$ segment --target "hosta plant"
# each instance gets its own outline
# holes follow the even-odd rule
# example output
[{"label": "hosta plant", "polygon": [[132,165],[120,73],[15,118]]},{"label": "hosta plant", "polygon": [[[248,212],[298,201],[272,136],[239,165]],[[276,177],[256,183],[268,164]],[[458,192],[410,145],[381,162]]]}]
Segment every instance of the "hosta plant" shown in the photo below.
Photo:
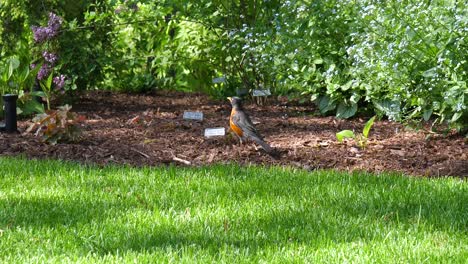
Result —
[{"label": "hosta plant", "polygon": [[81,133],[79,126],[85,119],[85,117],[77,114],[70,111],[72,107],[68,105],[64,105],[55,110],[49,110],[44,113],[40,114],[33,118],[34,123],[28,128],[26,132],[33,132],[37,136],[41,136],[44,142],[55,144],[59,142],[71,142],[79,140]]}]

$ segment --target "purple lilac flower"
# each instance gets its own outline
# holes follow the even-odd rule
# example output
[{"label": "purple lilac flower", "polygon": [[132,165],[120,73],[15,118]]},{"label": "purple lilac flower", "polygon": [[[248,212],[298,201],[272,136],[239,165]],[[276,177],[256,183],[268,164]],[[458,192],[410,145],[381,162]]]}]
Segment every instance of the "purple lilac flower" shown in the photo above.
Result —
[{"label": "purple lilac flower", "polygon": [[47,64],[43,64],[40,69],[37,75],[37,79],[39,80],[43,80],[44,79],[49,75],[51,71],[51,67]]},{"label": "purple lilac flower", "polygon": [[60,17],[53,13],[49,13],[49,17],[48,26],[46,27],[42,27],[32,26],[31,28],[33,32],[33,36],[36,43],[41,43],[54,37],[59,34],[58,33],[60,28],[63,21]]},{"label": "purple lilac flower", "polygon": [[55,85],[56,90],[62,90],[65,84],[66,78],[66,76],[62,74],[59,76],[57,76],[53,78],[53,82]]},{"label": "purple lilac flower", "polygon": [[45,27],[45,32],[49,40],[50,39],[54,37],[58,34],[58,31],[55,30],[49,27]]},{"label": "purple lilac flower", "polygon": [[41,43],[54,37],[58,34],[58,31],[55,31],[48,27],[42,27],[32,26],[33,36],[36,43]]},{"label": "purple lilac flower", "polygon": [[30,69],[33,70],[35,69],[37,65],[35,63],[31,63],[30,65]]},{"label": "purple lilac flower", "polygon": [[43,51],[42,55],[45,60],[45,61],[49,62],[52,66],[55,65],[55,64],[58,60],[58,56],[54,53],[49,52],[47,51]]},{"label": "purple lilac flower", "polygon": [[34,41],[37,43],[39,43],[43,42],[47,39],[47,35],[45,31],[45,28],[43,27],[32,26],[31,28],[33,32]]},{"label": "purple lilac flower", "polygon": [[63,21],[62,18],[55,14],[51,12],[49,14],[48,28],[50,28],[52,32],[58,33],[59,30]]}]

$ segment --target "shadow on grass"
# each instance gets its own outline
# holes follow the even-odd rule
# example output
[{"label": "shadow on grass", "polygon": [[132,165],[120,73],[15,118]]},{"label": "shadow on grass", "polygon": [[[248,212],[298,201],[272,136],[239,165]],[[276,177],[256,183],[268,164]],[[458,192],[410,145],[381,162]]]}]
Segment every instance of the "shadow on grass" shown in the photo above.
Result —
[{"label": "shadow on grass", "polygon": [[175,250],[181,250],[190,248],[207,252],[212,255],[217,255],[224,248],[246,251],[253,255],[268,249],[280,249],[292,244],[304,245],[313,249],[317,249],[326,245],[359,242],[384,241],[389,233],[403,233],[407,235],[416,237],[415,232],[443,232],[449,235],[466,230],[466,212],[463,207],[452,208],[448,204],[433,210],[433,203],[414,203],[403,206],[398,203],[387,204],[386,208],[376,209],[369,209],[366,203],[359,203],[352,207],[348,206],[349,200],[344,199],[340,201],[344,205],[328,210],[324,208],[305,208],[305,211],[289,210],[280,210],[273,212],[266,212],[261,215],[252,218],[231,216],[227,215],[225,221],[207,221],[195,224],[179,224],[140,226],[136,228],[122,228],[117,235],[112,231],[108,234],[104,233],[104,237],[113,236],[112,240],[107,240],[96,241],[83,247],[84,252],[92,252],[103,255],[126,252],[145,252]]},{"label": "shadow on grass", "polygon": [[106,213],[111,207],[114,212],[121,206],[117,203],[108,203],[101,201],[95,200],[91,202],[82,200],[66,200],[62,197],[52,198],[47,198],[36,197],[27,199],[19,198],[0,199],[0,225],[12,228],[16,226],[37,228],[46,227],[53,228],[60,225],[70,226],[89,223],[93,221],[100,221],[106,218]]}]

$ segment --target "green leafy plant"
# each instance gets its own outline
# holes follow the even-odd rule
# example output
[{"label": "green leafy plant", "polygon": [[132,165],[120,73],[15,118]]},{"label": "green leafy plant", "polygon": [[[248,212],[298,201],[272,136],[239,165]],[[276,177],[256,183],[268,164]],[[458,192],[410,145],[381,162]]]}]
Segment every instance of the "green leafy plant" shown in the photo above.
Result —
[{"label": "green leafy plant", "polygon": [[[58,64],[52,69],[67,76],[65,90],[95,88],[139,92],[157,88],[177,89],[185,91],[202,91],[217,97],[232,95],[237,88],[249,90],[261,87],[270,88],[273,93],[300,97],[297,99],[314,101],[322,114],[333,114],[345,120],[359,113],[371,111],[398,122],[431,121],[440,126],[465,132],[468,126],[468,98],[466,49],[468,20],[466,19],[467,1],[416,1],[323,0],[319,2],[298,0],[282,1],[216,1],[202,0],[189,2],[174,0],[146,1],[79,1],[81,5],[63,5],[58,1],[46,1],[45,9],[41,11],[24,0],[5,0],[0,2],[0,56],[6,57],[17,54],[17,42],[21,40],[31,44],[33,39],[41,44],[28,51],[40,56],[45,50],[61,56]],[[39,41],[48,10],[54,10],[63,17],[63,27],[53,40]],[[212,78],[225,74],[228,81],[223,85],[213,85]],[[29,27],[33,25],[43,25],[34,31],[32,39]],[[46,58],[37,57],[36,63]]]},{"label": "green leafy plant", "polygon": [[41,96],[42,92],[36,91],[26,92],[22,90],[21,89],[18,93],[18,98],[17,105],[18,103],[17,111],[18,115],[28,116],[35,113],[44,113],[45,109],[43,104],[35,99],[35,96]]},{"label": "green leafy plant", "polygon": [[[30,70],[30,56],[20,47],[18,51],[18,55],[10,56],[0,63],[0,95],[9,94],[18,94],[18,114],[28,115],[34,113],[40,113],[44,111],[43,106],[33,99],[34,92],[31,92],[32,85],[40,66]],[[1,98],[0,99],[0,106],[2,105]]]},{"label": "green leafy plant", "polygon": [[62,141],[71,142],[79,140],[81,133],[79,126],[85,119],[85,117],[77,114],[70,111],[72,107],[68,105],[65,105],[58,108],[58,110],[49,110],[44,113],[40,114],[33,118],[33,123],[26,131],[27,134],[33,132],[37,136],[41,136],[44,142],[55,144]]},{"label": "green leafy plant", "polygon": [[0,68],[1,78],[1,90],[2,94],[10,93],[12,86],[13,83],[9,83],[9,82],[12,77],[15,70],[20,66],[20,62],[18,58],[14,57],[10,57],[5,61],[4,65]]},{"label": "green leafy plant", "polygon": [[336,132],[336,137],[339,142],[341,142],[346,138],[350,138],[354,139],[357,144],[360,148],[364,148],[366,147],[369,134],[370,130],[374,123],[376,116],[374,116],[367,121],[363,129],[362,133],[355,134],[353,131],[349,130],[344,130],[337,133]]},{"label": "green leafy plant", "polygon": [[3,94],[9,94],[7,93],[18,94],[22,90],[28,90],[32,84],[34,74],[37,73],[37,70],[30,70],[29,65],[29,58],[23,57],[20,53],[20,56],[11,56],[6,59],[0,63],[0,93]]},{"label": "green leafy plant", "polygon": [[14,72],[19,66],[20,65],[20,61],[15,57],[9,57],[4,61],[0,63],[0,110],[0,114],[3,115],[3,101],[1,97],[1,95],[4,95],[12,92],[14,84],[15,83],[9,81],[12,77]]}]

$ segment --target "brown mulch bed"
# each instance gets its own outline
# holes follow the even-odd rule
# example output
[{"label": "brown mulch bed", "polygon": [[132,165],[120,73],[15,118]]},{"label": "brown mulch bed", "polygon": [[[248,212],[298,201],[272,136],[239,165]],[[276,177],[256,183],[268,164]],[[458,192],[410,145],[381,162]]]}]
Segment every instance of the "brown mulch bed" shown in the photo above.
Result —
[{"label": "brown mulch bed", "polygon": [[[160,92],[148,95],[133,95],[104,92],[88,92],[80,97],[74,105],[73,110],[88,117],[83,126],[82,140],[75,143],[46,144],[32,134],[0,134],[0,155],[5,156],[25,155],[31,158],[55,158],[95,164],[119,164],[142,165],[183,164],[187,161],[194,166],[217,163],[262,164],[273,165],[290,165],[307,169],[332,168],[343,170],[363,170],[375,172],[390,171],[400,171],[411,175],[430,176],[449,176],[468,177],[468,142],[462,135],[434,136],[427,140],[425,133],[405,129],[402,125],[387,121],[377,121],[372,129],[366,149],[358,149],[353,141],[342,143],[336,142],[335,133],[345,129],[361,131],[366,119],[340,120],[333,117],[317,117],[312,106],[271,99],[266,105],[247,104],[246,109],[267,141],[278,150],[279,156],[273,157],[258,149],[252,144],[239,145],[237,139],[228,132],[226,136],[208,139],[203,136],[205,127],[228,127],[230,108],[229,102],[214,101],[203,95],[168,92]],[[204,112],[204,121],[200,122],[183,120],[182,115],[185,110]],[[30,124],[28,120],[19,121],[19,132],[24,132]]]}]

